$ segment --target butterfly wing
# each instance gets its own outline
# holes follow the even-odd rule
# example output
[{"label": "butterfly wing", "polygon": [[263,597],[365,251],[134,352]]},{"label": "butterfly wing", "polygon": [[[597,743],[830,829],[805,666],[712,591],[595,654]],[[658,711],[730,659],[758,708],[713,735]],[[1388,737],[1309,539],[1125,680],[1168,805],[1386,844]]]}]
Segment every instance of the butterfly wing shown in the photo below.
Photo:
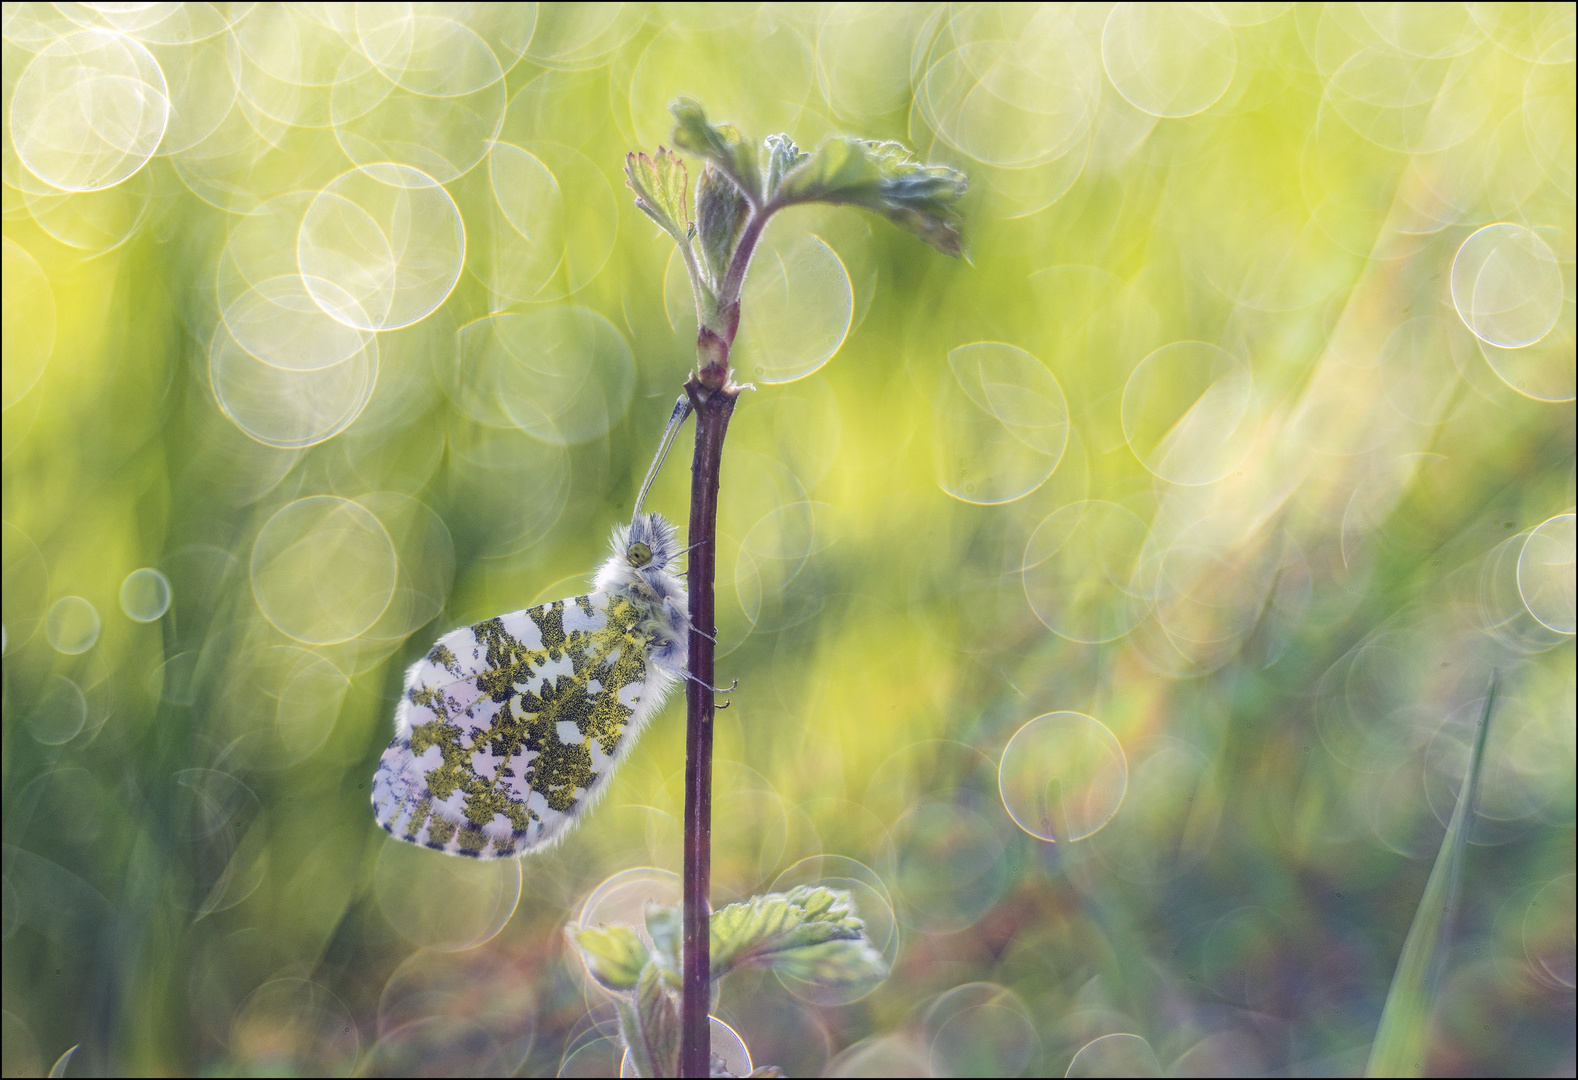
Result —
[{"label": "butterfly wing", "polygon": [[555,841],[602,791],[611,772],[660,703],[668,678],[650,663],[640,606],[625,594],[598,592],[501,616],[445,635],[408,673],[397,715],[397,735],[381,758],[375,777],[372,798],[376,820],[396,838],[450,853],[484,858],[524,854]]}]

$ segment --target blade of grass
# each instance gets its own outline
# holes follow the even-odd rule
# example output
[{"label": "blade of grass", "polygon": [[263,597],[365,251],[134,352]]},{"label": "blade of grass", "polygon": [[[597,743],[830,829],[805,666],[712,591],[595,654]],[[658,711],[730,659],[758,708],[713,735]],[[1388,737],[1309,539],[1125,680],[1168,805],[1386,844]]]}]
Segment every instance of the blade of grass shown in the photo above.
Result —
[{"label": "blade of grass", "polygon": [[1424,1070],[1427,1038],[1436,991],[1447,952],[1451,918],[1457,897],[1464,852],[1471,826],[1488,729],[1500,679],[1493,671],[1458,800],[1396,966],[1368,1062],[1366,1076],[1421,1076]]}]

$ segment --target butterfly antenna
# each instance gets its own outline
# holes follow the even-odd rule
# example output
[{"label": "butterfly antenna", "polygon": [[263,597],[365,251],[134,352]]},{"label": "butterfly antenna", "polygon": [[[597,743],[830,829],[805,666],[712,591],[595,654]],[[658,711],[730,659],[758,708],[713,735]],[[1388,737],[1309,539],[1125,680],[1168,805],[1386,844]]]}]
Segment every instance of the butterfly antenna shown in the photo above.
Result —
[{"label": "butterfly antenna", "polygon": [[647,495],[657,476],[675,437],[692,410],[688,397],[681,395],[677,402],[661,441],[659,448],[646,475],[635,502],[632,517],[632,522],[639,515]]}]

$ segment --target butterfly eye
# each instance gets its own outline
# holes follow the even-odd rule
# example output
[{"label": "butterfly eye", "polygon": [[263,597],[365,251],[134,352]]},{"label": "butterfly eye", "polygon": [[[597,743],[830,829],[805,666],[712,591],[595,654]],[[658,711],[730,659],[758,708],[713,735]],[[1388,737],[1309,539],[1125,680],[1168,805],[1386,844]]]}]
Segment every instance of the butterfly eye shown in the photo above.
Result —
[{"label": "butterfly eye", "polygon": [[652,560],[652,552],[648,545],[639,541],[629,545],[626,554],[626,558],[630,565],[638,568],[648,565]]}]

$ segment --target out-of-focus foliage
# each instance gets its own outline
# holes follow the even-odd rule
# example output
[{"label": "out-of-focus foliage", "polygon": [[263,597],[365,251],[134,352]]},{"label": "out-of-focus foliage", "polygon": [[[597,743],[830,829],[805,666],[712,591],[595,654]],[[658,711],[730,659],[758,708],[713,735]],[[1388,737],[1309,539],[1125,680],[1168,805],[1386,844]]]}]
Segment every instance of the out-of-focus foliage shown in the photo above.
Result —
[{"label": "out-of-focus foliage", "polygon": [[1425,1064],[1431,1014],[1442,968],[1451,946],[1447,931],[1455,914],[1464,853],[1467,847],[1471,807],[1477,806],[1478,783],[1483,774],[1484,752],[1499,685],[1499,673],[1492,674],[1454,810],[1398,961],[1366,1067],[1366,1076],[1420,1076]]},{"label": "out-of-focus foliage", "polygon": [[[802,885],[783,893],[759,894],[710,913],[710,971],[714,995],[719,980],[737,970],[763,968],[818,991],[862,996],[888,975],[888,964],[866,936],[863,921],[854,915],[850,891]],[[596,984],[614,994],[621,1044],[627,1049],[637,1076],[677,1076],[680,1056],[681,906],[647,905],[644,911],[643,931],[628,923],[567,927],[567,937]]]},{"label": "out-of-focus foliage", "polygon": [[[674,145],[668,103],[687,95],[755,137],[785,131],[810,152],[833,136],[896,141],[966,174],[963,260],[947,259],[857,208],[796,206],[775,217],[746,284],[736,358],[751,383],[729,430],[720,509],[719,674],[741,682],[718,721],[713,902],[819,885],[847,892],[891,975],[878,985],[831,989],[758,968],[722,980],[713,1045],[740,1074],[755,1060],[795,1075],[1359,1072],[1459,791],[1491,668],[1503,673],[1424,1045],[1426,1072],[1542,1074],[1574,1069],[1574,16],[1568,4],[620,5],[105,5],[8,4],[3,23],[4,1072],[37,1075],[78,1042],[68,1073],[593,1074],[617,1069],[614,1005],[568,948],[563,928],[641,922],[646,903],[676,902],[684,737],[678,708],[654,722],[593,814],[552,853],[481,865],[385,841],[366,792],[405,669],[443,630],[579,590],[630,502],[695,351],[695,312],[681,258],[622,185],[625,153]],[[682,518],[688,472],[673,462],[647,505]]]}]

